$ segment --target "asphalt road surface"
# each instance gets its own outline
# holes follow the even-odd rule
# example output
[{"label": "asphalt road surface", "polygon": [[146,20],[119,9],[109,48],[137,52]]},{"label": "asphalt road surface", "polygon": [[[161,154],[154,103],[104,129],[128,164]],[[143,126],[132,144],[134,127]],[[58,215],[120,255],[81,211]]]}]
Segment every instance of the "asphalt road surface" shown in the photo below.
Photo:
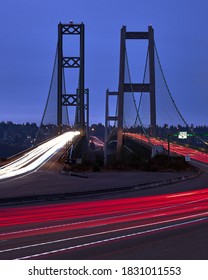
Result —
[{"label": "asphalt road surface", "polygon": [[[111,193],[100,196],[84,197],[79,199],[30,205],[8,206],[1,206],[0,213],[0,259],[4,260],[11,259],[118,259],[208,259],[208,177],[206,161],[200,164],[204,172],[200,176],[188,181],[181,181],[180,183],[139,190]],[[53,181],[54,170],[48,178],[46,170],[54,169],[54,162],[48,161],[43,173],[34,173],[24,177],[19,177],[2,183],[2,189],[7,192],[7,186],[12,185],[14,190],[16,186],[24,184],[24,190],[32,187],[34,182],[42,188],[47,185],[48,188],[61,182]],[[98,176],[97,186],[102,183]],[[163,178],[165,175],[158,174]]]},{"label": "asphalt road surface", "polygon": [[207,237],[208,223],[208,189],[171,194],[138,197],[95,200],[82,202],[60,203],[45,205],[14,207],[1,208],[0,249],[0,259],[208,259],[208,241]]}]

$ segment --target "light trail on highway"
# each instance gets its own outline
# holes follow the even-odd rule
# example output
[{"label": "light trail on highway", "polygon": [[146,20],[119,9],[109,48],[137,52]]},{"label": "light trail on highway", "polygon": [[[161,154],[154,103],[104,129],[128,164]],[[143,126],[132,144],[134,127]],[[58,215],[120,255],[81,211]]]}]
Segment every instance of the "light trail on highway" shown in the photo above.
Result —
[{"label": "light trail on highway", "polygon": [[67,132],[52,139],[40,145],[28,152],[26,154],[12,162],[0,168],[0,180],[2,179],[6,179],[12,177],[21,175],[36,170],[44,163],[50,159],[52,155],[53,155],[57,152],[69,142],[72,141],[75,136],[79,134],[78,130],[74,132],[70,131],[72,132]]},{"label": "light trail on highway", "polygon": [[1,209],[0,220],[0,259],[31,259],[35,258],[40,259],[45,259],[56,258],[61,258],[63,253],[71,254],[76,251],[95,248],[93,246],[106,246],[106,243],[110,243],[146,235],[151,235],[157,232],[165,231],[176,228],[188,226],[197,223],[207,223],[208,219],[208,189],[203,189],[194,191],[144,197],[101,200],[97,201],[78,202],[40,206],[9,207]]},{"label": "light trail on highway", "polygon": [[[163,259],[183,255],[187,259],[192,253],[192,258],[208,258],[208,242],[207,238],[208,222],[208,190],[203,182],[203,189],[197,189],[197,185],[192,191],[182,191],[166,194],[149,195],[146,191],[145,196],[135,197],[140,194],[135,192],[134,197],[118,198],[85,198],[85,201],[79,202],[74,201],[54,203],[47,203],[43,205],[1,206],[0,217],[0,259],[92,259],[142,259],[149,258],[154,259],[158,258]],[[43,146],[40,151],[35,154],[36,158],[30,159],[31,164],[43,156]],[[24,163],[17,163],[20,169],[25,167]],[[205,163],[205,157],[200,156]],[[185,148],[180,146],[180,151]]]},{"label": "light trail on highway", "polygon": [[[208,154],[206,153],[201,152],[184,146],[174,143],[171,142],[170,147],[170,152],[173,153],[180,155],[185,156],[189,155],[191,159],[206,163],[208,163]],[[148,140],[145,135],[133,133],[126,133],[124,134],[130,138],[147,143],[149,143],[149,141],[154,145],[163,146],[167,151],[168,149],[168,142],[164,140],[158,139],[153,137],[149,137],[151,138]]]},{"label": "light trail on highway", "polygon": [[90,136],[90,141],[88,142],[96,144],[95,145],[95,146],[103,148],[104,146],[104,142],[102,140],[95,136]]}]

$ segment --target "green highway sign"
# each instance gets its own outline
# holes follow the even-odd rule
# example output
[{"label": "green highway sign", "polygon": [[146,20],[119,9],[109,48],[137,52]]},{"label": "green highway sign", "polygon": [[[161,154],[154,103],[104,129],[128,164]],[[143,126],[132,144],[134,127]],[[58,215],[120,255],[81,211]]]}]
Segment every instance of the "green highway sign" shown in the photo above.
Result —
[{"label": "green highway sign", "polygon": [[186,131],[182,131],[178,133],[178,138],[181,139],[187,139],[187,135],[188,136]]},{"label": "green highway sign", "polygon": [[171,134],[168,136],[174,136],[179,138],[180,139],[186,139],[187,137],[202,136],[208,136],[208,133],[198,134],[184,132],[180,132],[175,134]]}]

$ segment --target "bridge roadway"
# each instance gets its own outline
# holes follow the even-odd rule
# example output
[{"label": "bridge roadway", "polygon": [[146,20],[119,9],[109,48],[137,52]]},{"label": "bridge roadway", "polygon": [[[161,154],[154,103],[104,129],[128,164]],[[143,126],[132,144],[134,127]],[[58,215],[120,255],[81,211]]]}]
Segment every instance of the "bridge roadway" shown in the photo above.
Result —
[{"label": "bridge roadway", "polygon": [[67,132],[39,145],[33,149],[30,150],[23,155],[19,157],[13,161],[3,166],[0,170],[0,180],[1,180],[27,174],[36,170],[41,167],[41,165],[45,164],[49,159],[69,142],[77,135],[80,133],[78,132]]},{"label": "bridge roadway", "polygon": [[[204,172],[200,176],[194,177],[190,180],[182,180],[187,175],[194,175],[190,173],[150,173],[140,172],[118,173],[88,173],[88,178],[74,177],[60,174],[60,166],[55,163],[56,155],[37,171],[26,176],[10,179],[1,183],[0,188],[0,197],[7,197],[41,193],[50,194],[55,192],[75,192],[110,187],[114,189],[119,186],[124,188],[131,185],[136,188],[123,191],[114,191],[99,196],[95,194],[85,197],[80,196],[72,199],[51,202],[47,201],[36,204],[29,204],[5,206],[1,206],[0,223],[0,259],[208,259],[208,241],[207,237],[208,223],[208,176],[206,164],[203,165]],[[180,183],[172,184],[151,184],[151,181],[165,181],[181,177]]]},{"label": "bridge roadway", "polygon": [[[180,155],[185,156],[189,155],[192,160],[193,161],[197,161],[201,163],[208,163],[208,154],[191,148],[174,143],[170,143],[170,153]],[[125,136],[129,138],[145,144],[150,145],[150,141],[152,145],[161,146],[163,146],[167,151],[168,149],[168,142],[165,140],[159,139],[152,137],[151,137],[148,139],[145,135],[133,133],[125,133]]]}]

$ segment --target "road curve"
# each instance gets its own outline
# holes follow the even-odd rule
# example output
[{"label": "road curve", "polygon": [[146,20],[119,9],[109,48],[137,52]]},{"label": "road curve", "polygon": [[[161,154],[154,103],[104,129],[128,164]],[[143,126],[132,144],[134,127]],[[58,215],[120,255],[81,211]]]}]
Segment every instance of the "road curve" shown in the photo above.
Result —
[{"label": "road curve", "polygon": [[[100,198],[96,200],[89,199],[79,202],[56,203],[43,205],[11,207],[2,207],[0,214],[0,259],[97,259],[208,259],[208,241],[207,237],[208,223],[208,189],[203,181],[204,188],[188,190],[195,183],[191,181],[178,183],[178,190],[181,184],[189,184],[186,190],[173,193],[157,194],[147,196],[140,191],[140,198],[136,192],[127,198]],[[154,189],[154,193],[158,193],[159,189]]]}]

